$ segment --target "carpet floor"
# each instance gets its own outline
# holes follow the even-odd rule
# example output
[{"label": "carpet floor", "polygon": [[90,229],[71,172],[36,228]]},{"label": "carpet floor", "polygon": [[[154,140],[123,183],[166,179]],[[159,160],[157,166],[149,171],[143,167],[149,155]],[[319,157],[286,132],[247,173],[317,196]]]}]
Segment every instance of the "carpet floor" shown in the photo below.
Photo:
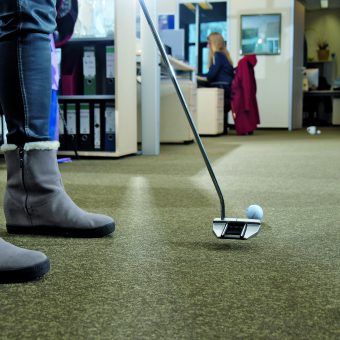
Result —
[{"label": "carpet floor", "polygon": [[[340,128],[324,128],[320,136],[312,136],[301,130],[292,132],[284,131],[259,130],[252,136],[241,137],[234,135],[204,138],[205,145],[225,197],[227,214],[231,217],[245,217],[245,208],[251,204],[260,204],[264,210],[264,219],[260,236],[246,241],[219,240],[212,234],[212,220],[220,215],[219,201],[196,145],[162,145],[160,156],[135,156],[112,160],[83,159],[60,165],[66,190],[76,203],[84,209],[113,216],[117,223],[116,233],[101,239],[70,239],[58,237],[7,235],[4,214],[0,211],[0,237],[19,246],[41,250],[49,256],[52,269],[45,278],[36,282],[0,286],[0,339],[340,339]],[[6,181],[5,161],[0,160],[0,188],[3,193]]]}]

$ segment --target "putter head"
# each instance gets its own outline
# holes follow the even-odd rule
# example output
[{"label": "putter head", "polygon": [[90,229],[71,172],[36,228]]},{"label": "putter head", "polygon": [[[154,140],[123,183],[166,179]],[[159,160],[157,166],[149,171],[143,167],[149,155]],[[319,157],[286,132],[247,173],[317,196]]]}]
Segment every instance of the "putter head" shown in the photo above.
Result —
[{"label": "putter head", "polygon": [[216,218],[213,222],[213,231],[216,237],[223,239],[233,239],[246,240],[252,237],[254,237],[260,232],[261,224],[261,220],[251,219],[227,218],[222,219]]}]

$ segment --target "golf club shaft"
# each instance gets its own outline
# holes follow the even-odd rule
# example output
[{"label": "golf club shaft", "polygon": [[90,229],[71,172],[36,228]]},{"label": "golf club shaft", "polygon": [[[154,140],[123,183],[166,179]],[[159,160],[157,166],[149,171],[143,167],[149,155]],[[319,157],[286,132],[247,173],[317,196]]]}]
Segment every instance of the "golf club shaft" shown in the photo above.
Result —
[{"label": "golf club shaft", "polygon": [[224,198],[216,177],[213,170],[202,142],[185,99],[177,81],[174,71],[167,56],[165,49],[162,43],[159,35],[155,28],[154,24],[151,18],[147,8],[145,4],[144,0],[139,0],[140,5],[153,35],[161,55],[164,63],[169,73],[171,79],[173,83],[178,96],[183,107],[184,111],[194,135],[196,141],[198,145],[211,178],[216,190],[219,197],[221,208],[221,219],[223,220],[225,217],[225,209]]}]

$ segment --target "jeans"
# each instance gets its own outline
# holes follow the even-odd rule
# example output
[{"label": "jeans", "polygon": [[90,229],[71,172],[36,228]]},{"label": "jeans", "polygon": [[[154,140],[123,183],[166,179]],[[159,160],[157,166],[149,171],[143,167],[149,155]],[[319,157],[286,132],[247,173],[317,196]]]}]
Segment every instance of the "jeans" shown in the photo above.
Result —
[{"label": "jeans", "polygon": [[55,31],[56,25],[55,21],[56,15],[55,0],[0,0],[0,107],[5,116],[8,131],[7,140],[9,144],[23,145],[27,142],[50,140],[49,133],[49,120],[51,97],[51,51],[49,34]]}]

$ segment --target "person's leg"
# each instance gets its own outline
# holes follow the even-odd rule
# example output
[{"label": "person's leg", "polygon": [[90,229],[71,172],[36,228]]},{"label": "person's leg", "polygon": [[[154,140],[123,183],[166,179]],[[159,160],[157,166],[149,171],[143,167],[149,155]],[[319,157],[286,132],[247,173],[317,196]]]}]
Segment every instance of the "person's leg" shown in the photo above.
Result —
[{"label": "person's leg", "polygon": [[49,140],[48,128],[49,120],[47,113],[50,109],[51,83],[51,55],[49,33],[55,31],[55,0],[1,0],[0,5],[0,51],[1,55],[0,62],[0,102],[5,114],[8,131],[7,140],[10,144],[22,145],[28,142]]},{"label": "person's leg", "polygon": [[76,206],[64,191],[57,163],[56,156],[59,143],[50,141],[49,130],[51,95],[51,51],[49,34],[55,29],[55,2],[51,0],[22,0],[12,1],[6,0],[0,5],[1,21],[0,50],[1,55],[0,70],[1,79],[0,92],[0,102],[3,109],[8,127],[8,144],[3,146],[7,167],[7,185],[4,202],[7,231],[11,233],[55,234],[68,236],[89,237],[100,237],[112,233],[115,227],[114,221],[109,217],[85,212]]},{"label": "person's leg", "polygon": [[18,247],[5,241],[0,237],[0,284],[7,283],[15,283],[29,281],[38,279],[44,276],[49,271],[50,265],[48,258],[43,253]]},{"label": "person's leg", "polygon": [[[39,1],[33,5],[30,1],[16,0],[0,0],[0,102],[1,110],[5,115],[8,131],[7,137],[9,142],[20,146],[29,141],[48,139],[46,132],[48,127],[46,120],[43,114],[50,104],[48,100],[50,91],[46,84],[50,82],[50,73],[45,70],[50,68],[48,40],[47,32],[55,30],[55,12],[53,0]],[[39,279],[49,271],[50,264],[48,258],[43,253],[18,247],[7,242],[0,238],[0,283],[12,283],[28,281]],[[32,121],[30,112],[36,112]]]},{"label": "person's leg", "polygon": [[[49,35],[55,28],[55,0],[0,0],[0,104],[3,110],[8,128],[7,144],[1,147],[5,154],[7,168],[7,185],[5,195],[4,206],[7,228],[10,233],[33,233],[58,234],[85,237],[97,237],[106,235],[113,232],[115,227],[114,221],[109,217],[85,212],[78,208],[66,194],[63,187],[56,159],[58,143],[50,141],[49,132],[49,120],[51,89],[51,56]],[[0,245],[5,252],[13,252],[13,256],[17,256],[14,248]],[[0,275],[6,273],[6,262],[0,266]],[[0,261],[10,257],[1,255]]]}]

